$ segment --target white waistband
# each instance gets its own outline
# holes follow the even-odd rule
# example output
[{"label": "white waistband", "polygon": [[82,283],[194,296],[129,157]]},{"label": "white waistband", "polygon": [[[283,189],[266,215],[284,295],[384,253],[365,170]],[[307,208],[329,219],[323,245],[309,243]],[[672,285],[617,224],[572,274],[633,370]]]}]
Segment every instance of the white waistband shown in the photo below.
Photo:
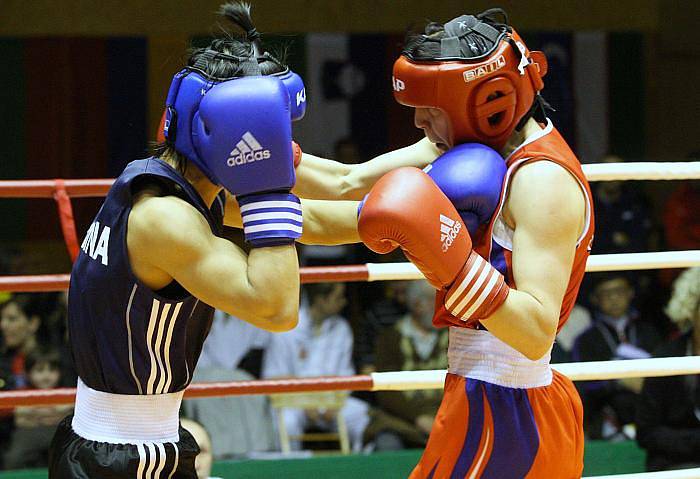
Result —
[{"label": "white waistband", "polygon": [[448,372],[457,375],[511,388],[532,388],[550,385],[552,378],[552,371],[549,364],[550,358],[550,352],[537,361],[532,361],[516,350],[495,337],[488,331],[456,327],[450,327],[449,336],[448,359]]},{"label": "white waistband", "polygon": [[99,442],[137,444],[171,442],[179,442],[179,410],[184,391],[173,393],[153,395],[127,395],[102,392],[89,388],[79,377],[78,382],[74,416],[72,422],[72,428],[78,435],[86,439]]}]

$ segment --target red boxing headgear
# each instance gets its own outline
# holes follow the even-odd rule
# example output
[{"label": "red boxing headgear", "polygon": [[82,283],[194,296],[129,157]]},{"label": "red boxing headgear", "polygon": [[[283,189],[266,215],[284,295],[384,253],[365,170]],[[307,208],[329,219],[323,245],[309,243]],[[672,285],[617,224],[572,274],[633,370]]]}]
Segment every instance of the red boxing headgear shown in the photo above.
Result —
[{"label": "red boxing headgear", "polygon": [[[394,64],[392,81],[395,99],[401,104],[413,107],[437,108],[446,113],[450,124],[450,138],[453,145],[468,142],[479,142],[500,151],[521,120],[531,108],[538,92],[543,88],[542,78],[547,72],[546,58],[542,52],[528,50],[519,36],[512,28],[506,26],[499,30],[472,16],[461,16],[445,25],[446,36],[441,40],[441,54],[438,58],[426,60],[410,58],[410,53],[402,55]],[[493,45],[486,53],[472,58],[465,57],[458,41],[473,31],[492,41]],[[425,42],[429,36],[422,36]]]}]

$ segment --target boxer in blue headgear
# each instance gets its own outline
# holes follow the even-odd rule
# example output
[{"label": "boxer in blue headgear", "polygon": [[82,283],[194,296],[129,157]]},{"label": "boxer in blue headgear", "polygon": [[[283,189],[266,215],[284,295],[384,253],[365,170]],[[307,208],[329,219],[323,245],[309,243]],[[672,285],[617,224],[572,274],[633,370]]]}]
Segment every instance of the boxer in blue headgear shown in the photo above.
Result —
[{"label": "boxer in blue headgear", "polygon": [[[297,323],[299,288],[298,261],[294,243],[301,233],[301,210],[298,198],[290,193],[295,181],[291,143],[291,119],[303,116],[303,83],[270,54],[260,53],[257,34],[247,27],[247,36],[229,35],[193,52],[186,68],[175,76],[168,98],[167,141],[152,158],[131,162],[116,180],[86,235],[71,274],[68,305],[71,348],[79,377],[75,413],[60,424],[51,447],[49,473],[51,478],[196,478],[194,460],[199,450],[191,434],[179,427],[178,413],[184,389],[189,384],[216,308],[270,331],[290,330]],[[237,198],[244,216],[246,238],[252,247],[249,254],[222,237],[225,191]],[[250,23],[248,5],[237,3],[224,6],[221,13],[235,21],[243,17]]]}]

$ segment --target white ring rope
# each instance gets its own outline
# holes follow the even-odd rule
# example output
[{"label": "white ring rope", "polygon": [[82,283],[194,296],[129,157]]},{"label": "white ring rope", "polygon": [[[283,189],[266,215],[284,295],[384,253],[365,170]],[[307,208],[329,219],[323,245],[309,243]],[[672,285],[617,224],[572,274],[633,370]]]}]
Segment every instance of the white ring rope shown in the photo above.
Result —
[{"label": "white ring rope", "polygon": [[586,176],[589,181],[609,181],[632,180],[671,180],[700,179],[700,162],[632,162],[587,164],[581,165]]},{"label": "white ring rope", "polygon": [[586,269],[587,272],[594,272],[628,270],[661,269],[668,268],[683,268],[687,267],[700,266],[700,250],[689,250],[685,251],[654,252],[644,253],[603,254],[590,256],[587,262]]},{"label": "white ring rope", "polygon": [[[700,266],[700,250],[681,251],[613,254],[595,255],[589,257],[586,267],[586,272],[591,272],[677,268]],[[425,279],[419,270],[411,263],[367,263],[368,281],[404,280]]]},{"label": "white ring rope", "polygon": [[585,476],[584,479],[696,479],[700,478],[700,468],[694,468],[692,469],[644,473],[614,475],[596,476]]},{"label": "white ring rope", "polygon": [[[609,361],[553,364],[552,368],[567,376],[571,381],[594,380],[603,380],[627,378],[670,376],[693,374],[700,374],[700,356],[661,358]],[[419,371],[377,372],[371,374],[373,385],[372,390],[396,390],[443,389],[446,374],[446,370],[426,370]]]}]

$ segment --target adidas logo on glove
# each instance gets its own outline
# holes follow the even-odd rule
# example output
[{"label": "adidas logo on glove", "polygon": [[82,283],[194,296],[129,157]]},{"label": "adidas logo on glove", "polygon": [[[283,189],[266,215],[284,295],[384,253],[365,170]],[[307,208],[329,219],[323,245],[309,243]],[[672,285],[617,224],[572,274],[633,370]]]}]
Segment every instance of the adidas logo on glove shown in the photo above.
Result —
[{"label": "adidas logo on glove", "polygon": [[271,157],[271,152],[263,147],[252,134],[249,130],[242,136],[241,140],[237,143],[235,148],[230,152],[230,156],[227,161],[228,166],[232,167],[243,164],[268,159]]},{"label": "adidas logo on glove", "polygon": [[440,213],[440,227],[442,247],[442,251],[446,253],[459,233],[462,227],[461,222],[453,220],[447,217]]}]

